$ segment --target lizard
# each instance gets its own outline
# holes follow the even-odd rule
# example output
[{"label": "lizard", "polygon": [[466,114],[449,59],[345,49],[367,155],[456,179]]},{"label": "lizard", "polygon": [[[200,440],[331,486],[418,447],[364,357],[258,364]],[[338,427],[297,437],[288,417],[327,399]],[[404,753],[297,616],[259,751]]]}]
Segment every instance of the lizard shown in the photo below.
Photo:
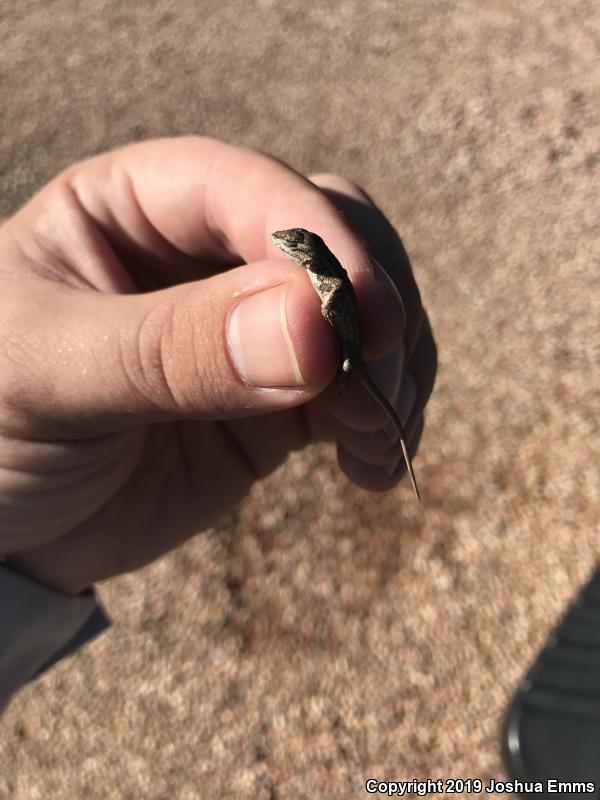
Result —
[{"label": "lizard", "polygon": [[421,500],[407,447],[405,433],[398,415],[368,373],[362,354],[357,301],[352,283],[345,269],[320,236],[303,228],[292,228],[273,232],[270,236],[272,243],[296,264],[306,269],[312,285],[321,301],[321,313],[335,331],[340,341],[343,360],[336,379],[336,387],[342,396],[346,394],[350,385],[352,372],[357,373],[365,389],[395,425],[410,479],[416,497]]}]

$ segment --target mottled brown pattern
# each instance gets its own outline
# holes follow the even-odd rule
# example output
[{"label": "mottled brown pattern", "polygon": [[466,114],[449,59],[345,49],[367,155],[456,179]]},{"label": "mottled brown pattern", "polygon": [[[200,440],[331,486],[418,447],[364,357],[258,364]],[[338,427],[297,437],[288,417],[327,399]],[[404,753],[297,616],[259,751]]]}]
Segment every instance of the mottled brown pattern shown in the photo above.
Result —
[{"label": "mottled brown pattern", "polygon": [[516,683],[597,558],[600,487],[598,474],[600,177],[599,153],[600,7],[595,0],[371,1],[301,4],[279,0],[185,3],[104,0],[0,3],[0,142],[1,214],[11,211],[56,171],[79,157],[137,138],[196,131],[273,152],[301,171],[340,171],[363,185],[403,234],[439,346],[440,370],[416,464],[425,505],[419,510],[408,483],[385,497],[355,489],[340,476],[330,448],[316,447],[294,456],[221,525],[150,568],[103,585],[100,590],[115,626],[97,642],[23,691],[2,720],[0,739],[0,798],[14,800],[251,798],[257,800],[363,797],[366,777],[503,777],[497,745],[500,718]]},{"label": "mottled brown pattern", "polygon": [[343,395],[347,393],[352,374],[357,374],[365,389],[385,413],[389,422],[395,426],[413,490],[417,499],[421,499],[407,446],[406,436],[398,414],[371,377],[363,360],[357,301],[352,283],[345,269],[320,236],[301,228],[272,232],[271,241],[289,258],[307,271],[312,285],[321,300],[321,313],[338,335],[343,360],[336,381],[338,391]]}]

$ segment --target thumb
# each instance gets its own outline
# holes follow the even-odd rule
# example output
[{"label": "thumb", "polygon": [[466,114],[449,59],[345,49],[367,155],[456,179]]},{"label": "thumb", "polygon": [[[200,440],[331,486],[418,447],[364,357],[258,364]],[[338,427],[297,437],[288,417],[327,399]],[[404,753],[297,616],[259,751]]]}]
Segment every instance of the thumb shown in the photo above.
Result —
[{"label": "thumb", "polygon": [[262,262],[245,265],[202,280],[144,294],[105,294],[47,283],[32,293],[30,282],[22,298],[9,304],[15,312],[0,323],[7,333],[0,359],[0,369],[4,376],[0,393],[1,426],[43,438],[95,436],[144,424],[184,418],[219,419],[245,416],[292,407],[307,401],[328,385],[336,351],[335,339],[321,316],[316,298],[303,272],[282,262]]}]

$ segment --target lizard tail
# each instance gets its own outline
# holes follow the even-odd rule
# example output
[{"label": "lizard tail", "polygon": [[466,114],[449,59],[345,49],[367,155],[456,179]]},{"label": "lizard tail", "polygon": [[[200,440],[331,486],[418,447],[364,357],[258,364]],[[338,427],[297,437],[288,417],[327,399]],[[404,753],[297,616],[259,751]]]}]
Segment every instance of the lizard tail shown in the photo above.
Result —
[{"label": "lizard tail", "polygon": [[359,373],[364,387],[383,410],[387,413],[389,420],[393,421],[397,431],[409,477],[414,492],[418,500],[422,502],[411,460],[408,450],[404,430],[402,424],[396,412],[380,390],[372,380],[367,372],[366,367],[361,365],[357,368],[355,363],[355,368]]},{"label": "lizard tail", "polygon": [[415,494],[418,500],[422,502],[421,496],[417,484],[416,479],[407,447],[404,435],[400,435],[400,442],[412,487]]}]

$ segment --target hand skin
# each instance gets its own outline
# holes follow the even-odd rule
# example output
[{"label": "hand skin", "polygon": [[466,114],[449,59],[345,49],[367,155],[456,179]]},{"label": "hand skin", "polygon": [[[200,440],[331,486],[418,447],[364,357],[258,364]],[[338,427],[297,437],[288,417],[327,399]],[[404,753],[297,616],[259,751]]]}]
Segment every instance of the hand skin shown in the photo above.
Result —
[{"label": "hand skin", "polygon": [[[319,233],[349,271],[359,300],[365,359],[374,362],[372,374],[400,411],[414,455],[423,427],[423,410],[433,388],[437,352],[405,252],[393,228],[362,190],[339,176],[325,174],[307,179],[273,157],[208,138],[182,137],[141,142],[75,164],[57,176],[0,227],[0,342],[0,548],[9,566],[58,591],[76,595],[95,582],[143,566],[214,523],[245,497],[254,482],[278,467],[290,452],[315,441],[337,440],[340,467],[354,483],[372,491],[390,490],[404,474],[399,443],[392,444],[382,429],[382,414],[357,381],[344,399],[330,385],[340,363],[336,336],[320,314],[319,300],[305,275],[269,242],[271,231],[300,226]],[[248,363],[259,358],[249,374],[268,388],[249,384],[238,373],[229,325],[238,302],[252,296],[238,329]],[[372,266],[367,245],[392,278]],[[281,308],[285,307],[288,338],[280,333]],[[401,291],[405,312],[395,299],[393,284]],[[403,373],[411,373],[403,393],[398,394]]]}]

